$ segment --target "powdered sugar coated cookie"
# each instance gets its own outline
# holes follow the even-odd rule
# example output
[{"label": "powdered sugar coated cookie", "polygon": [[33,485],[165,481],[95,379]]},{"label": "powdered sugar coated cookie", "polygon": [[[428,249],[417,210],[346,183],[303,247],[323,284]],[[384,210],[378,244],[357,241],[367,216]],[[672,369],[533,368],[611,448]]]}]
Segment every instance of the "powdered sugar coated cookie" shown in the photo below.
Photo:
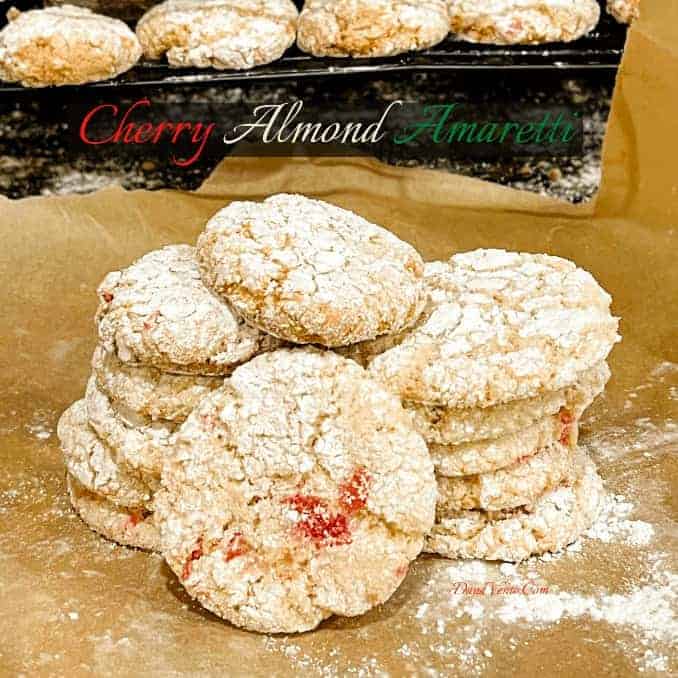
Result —
[{"label": "powdered sugar coated cookie", "polygon": [[67,5],[23,12],[12,10],[8,13],[9,23],[0,33],[0,79],[12,82],[20,82],[27,87],[43,87],[53,85],[73,85],[113,78],[133,67],[141,55],[141,47],[135,35],[122,21],[94,13],[88,9]]},{"label": "powdered sugar coated cookie", "polygon": [[345,345],[400,331],[414,323],[425,304],[422,259],[415,249],[388,231],[351,212],[325,202],[298,195],[280,194],[260,202],[234,202],[211,219],[198,240],[197,249],[204,281],[213,290],[224,297],[250,323],[282,339],[301,344],[314,343],[332,347]]},{"label": "powdered sugar coated cookie", "polygon": [[223,387],[207,397],[179,430],[174,451],[163,468],[163,490],[155,499],[164,556],[189,593],[205,607],[241,627],[262,632],[294,632],[308,630],[333,614],[351,616],[361,614],[390,597],[405,576],[410,562],[416,557],[434,518],[436,491],[433,469],[423,439],[414,431],[398,400],[369,378],[360,366],[330,352],[299,349],[283,350],[259,357],[237,369]]},{"label": "powdered sugar coated cookie", "polygon": [[164,53],[171,65],[182,67],[207,67],[243,70],[271,62],[281,57],[294,42],[296,36],[297,8],[291,0],[207,0],[201,3],[190,0],[167,0],[148,11],[140,20],[137,26],[137,34],[147,57],[158,60]]}]

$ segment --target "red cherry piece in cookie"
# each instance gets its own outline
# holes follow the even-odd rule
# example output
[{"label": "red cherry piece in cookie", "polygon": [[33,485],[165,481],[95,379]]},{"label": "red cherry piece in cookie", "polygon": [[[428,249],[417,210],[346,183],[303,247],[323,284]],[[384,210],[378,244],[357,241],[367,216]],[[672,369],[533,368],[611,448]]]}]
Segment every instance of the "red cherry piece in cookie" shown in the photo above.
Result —
[{"label": "red cherry piece in cookie", "polygon": [[371,479],[369,474],[364,467],[358,467],[350,479],[350,480],[340,486],[340,491],[339,504],[343,511],[349,514],[356,513],[365,508],[369,492],[369,486]]},{"label": "red cherry piece in cookie", "polygon": [[350,544],[352,540],[347,518],[344,514],[331,512],[327,502],[319,497],[310,495],[297,494],[283,500],[300,515],[300,519],[296,526],[298,533],[312,541],[318,548],[323,547]]}]

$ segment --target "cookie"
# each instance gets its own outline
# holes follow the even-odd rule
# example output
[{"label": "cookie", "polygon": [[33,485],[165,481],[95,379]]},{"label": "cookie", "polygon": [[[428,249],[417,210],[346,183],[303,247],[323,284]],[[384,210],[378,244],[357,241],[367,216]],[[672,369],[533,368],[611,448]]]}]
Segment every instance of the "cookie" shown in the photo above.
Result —
[{"label": "cookie", "polygon": [[87,526],[104,537],[119,544],[152,551],[159,551],[159,533],[154,521],[154,514],[144,510],[131,511],[117,505],[89,491],[71,475],[67,473],[66,482],[69,496],[72,507]]},{"label": "cookie", "polygon": [[268,350],[278,344],[272,338],[249,326],[202,284],[194,249],[187,245],[172,245],[148,253],[124,270],[109,273],[98,288],[99,304],[96,319],[100,341],[105,350],[113,353],[125,364],[152,366],[171,373],[214,375],[227,374],[236,366],[262,351]]},{"label": "cookie", "polygon": [[258,357],[236,370],[223,387],[206,397],[179,430],[173,452],[163,468],[163,489],[155,500],[164,556],[190,595],[214,613],[243,628],[263,632],[298,632],[312,629],[331,615],[356,616],[387,600],[399,586],[433,522],[437,495],[433,468],[423,439],[415,432],[398,399],[369,378],[357,364],[335,354],[308,349],[282,350]]},{"label": "cookie", "polygon": [[497,512],[475,511],[471,510],[452,513],[447,517],[438,520],[427,540],[425,551],[453,558],[465,558],[519,562],[533,555],[559,551],[576,540],[595,521],[604,491],[593,462],[580,450],[575,463],[575,478],[571,485],[564,485],[544,494],[531,508],[519,508]]},{"label": "cookie", "polygon": [[292,0],[207,0],[199,3],[194,0],[166,0],[148,11],[139,21],[136,30],[145,55],[151,59],[160,59],[164,53],[172,66],[242,70],[269,63],[281,57],[295,41],[298,11]]},{"label": "cookie", "polygon": [[94,13],[87,9],[67,5],[23,12],[13,9],[8,12],[9,23],[0,33],[0,79],[11,82],[19,82],[27,87],[43,87],[55,85],[74,85],[104,80],[114,77],[132,68],[141,56],[141,47],[135,35],[122,21]]},{"label": "cookie", "polygon": [[205,284],[228,301],[250,323],[282,339],[300,344],[319,344],[330,347],[345,345],[400,331],[414,323],[424,306],[423,262],[417,251],[388,231],[351,212],[327,203],[302,196],[280,194],[260,202],[235,202],[212,217],[198,241],[197,250]]},{"label": "cookie", "polygon": [[127,473],[116,464],[113,451],[101,441],[89,425],[85,400],[79,400],[70,406],[60,417],[57,428],[57,434],[60,441],[66,467],[69,474],[78,480],[81,485],[92,492],[102,496],[117,505],[130,508],[139,508],[148,505],[151,499],[150,489],[138,478]]},{"label": "cookie", "polygon": [[98,346],[93,354],[92,366],[97,386],[110,400],[116,411],[127,411],[154,421],[161,420],[182,423],[203,397],[223,384],[223,377],[206,377],[195,375],[177,375],[164,372],[156,368],[128,365],[119,360],[116,355],[105,350],[102,346]]},{"label": "cookie", "polygon": [[532,505],[543,493],[571,480],[574,472],[574,454],[571,448],[555,442],[534,454],[500,470],[471,476],[449,478],[437,476],[439,497],[437,508],[438,515],[443,518],[454,512],[470,509],[479,509],[494,511]]},{"label": "cookie", "polygon": [[457,408],[488,407],[516,400],[535,397],[571,386],[581,374],[604,360],[617,340],[618,319],[610,314],[611,298],[590,275],[567,260],[543,254],[512,253],[501,250],[478,250],[453,256],[448,262],[426,264],[426,282],[431,299],[426,318],[398,345],[375,357],[368,368],[371,374],[404,400]]},{"label": "cookie", "polygon": [[607,0],[607,10],[618,22],[622,23],[629,24],[638,19],[640,15],[640,0]]},{"label": "cookie", "polygon": [[603,390],[610,376],[608,364],[602,361],[579,376],[573,386],[532,398],[514,401],[485,408],[455,409],[405,401],[404,406],[414,414],[416,428],[429,443],[441,445],[456,445],[503,437],[526,428],[540,420],[564,410],[568,411],[577,420]]},{"label": "cookie", "polygon": [[178,427],[178,423],[153,421],[116,411],[111,402],[97,387],[95,378],[91,376],[87,385],[85,399],[89,424],[97,434],[113,451],[116,463],[127,472],[137,476],[153,490],[157,489],[159,484],[163,460],[168,453],[172,442],[172,436]]},{"label": "cookie", "polygon": [[469,476],[495,471],[532,456],[545,447],[555,442],[570,446],[576,445],[578,434],[578,423],[568,411],[564,410],[557,415],[542,419],[523,429],[498,438],[449,446],[433,444],[428,445],[438,474],[446,477]]},{"label": "cookie", "polygon": [[299,19],[297,42],[300,49],[319,57],[381,57],[395,55],[413,50],[422,50],[433,46],[445,39],[449,31],[449,23],[444,0],[306,0]]},{"label": "cookie", "polygon": [[600,8],[597,0],[485,0],[481,2],[474,0],[448,0],[451,32],[459,38],[471,42],[497,44],[537,44],[555,42],[568,42],[579,39],[589,33],[597,26],[600,16]]}]

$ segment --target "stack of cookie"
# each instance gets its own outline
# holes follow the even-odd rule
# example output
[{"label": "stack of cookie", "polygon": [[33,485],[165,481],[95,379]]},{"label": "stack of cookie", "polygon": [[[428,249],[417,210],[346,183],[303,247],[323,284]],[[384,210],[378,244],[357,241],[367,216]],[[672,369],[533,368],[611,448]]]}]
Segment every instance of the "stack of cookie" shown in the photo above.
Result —
[{"label": "stack of cookie", "polygon": [[229,306],[210,293],[201,282],[193,248],[185,244],[150,252],[125,270],[108,273],[98,290],[100,303],[96,318],[100,342],[93,355],[91,374],[84,399],[76,402],[61,417],[58,430],[67,469],[71,501],[83,519],[97,531],[122,544],[158,550],[158,535],[152,515],[154,495],[160,484],[162,464],[172,442],[173,434],[203,397],[223,384],[223,379],[237,365],[278,345],[277,340],[245,324]]},{"label": "stack of cookie", "polygon": [[602,392],[610,374],[605,360],[617,339],[618,320],[610,314],[610,298],[589,274],[567,261],[554,257],[481,249],[427,265],[425,275],[431,302],[413,331],[350,349],[373,375],[401,397],[414,416],[416,426],[427,441],[437,470],[439,497],[436,525],[428,540],[427,550],[451,557],[521,560],[532,554],[558,550],[572,541],[589,525],[597,509],[600,486],[595,470],[577,446],[578,420],[597,395]]},{"label": "stack of cookie", "polygon": [[416,250],[384,229],[338,207],[296,195],[277,195],[260,202],[234,202],[211,218],[195,247],[168,246],[103,279],[96,319],[100,339],[85,397],[66,410],[59,424],[72,504],[90,527],[119,543],[159,550],[188,592],[207,608],[241,627],[266,632],[308,631],[330,615],[359,615],[390,598],[423,548],[446,556],[514,560],[565,547],[590,525],[598,510],[602,484],[591,462],[577,446],[578,419],[610,378],[606,359],[617,338],[618,321],[610,313],[611,300],[590,275],[570,262],[552,256],[478,250],[425,266]]}]

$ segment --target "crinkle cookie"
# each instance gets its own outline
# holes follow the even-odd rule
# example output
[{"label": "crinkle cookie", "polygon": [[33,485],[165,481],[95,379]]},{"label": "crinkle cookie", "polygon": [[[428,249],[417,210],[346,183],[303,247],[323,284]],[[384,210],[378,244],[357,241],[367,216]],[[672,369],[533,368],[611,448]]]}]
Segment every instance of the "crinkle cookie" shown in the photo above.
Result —
[{"label": "crinkle cookie", "polygon": [[159,534],[154,519],[154,514],[146,510],[139,509],[131,510],[118,506],[104,498],[93,493],[83,486],[74,476],[67,474],[66,482],[70,500],[72,506],[81,519],[93,530],[108,539],[123,545],[153,551],[159,551]]},{"label": "crinkle cookie", "polygon": [[426,264],[426,282],[433,306],[424,322],[420,324],[398,345],[373,359],[369,368],[371,374],[405,400],[458,408],[487,407],[520,399],[536,397],[574,384],[580,374],[604,360],[618,339],[618,320],[610,314],[611,299],[590,274],[566,260],[543,254],[512,253],[501,250],[478,250],[453,256],[448,262]]},{"label": "crinkle cookie", "polygon": [[91,377],[87,385],[85,398],[88,420],[91,426],[101,439],[113,450],[116,463],[127,472],[137,476],[155,491],[159,484],[163,460],[169,452],[173,434],[179,426],[175,422],[154,422],[134,415],[128,412],[124,413],[115,410],[108,397],[98,389],[95,378]]},{"label": "crinkle cookie", "polygon": [[526,428],[540,420],[566,409],[577,420],[603,390],[610,377],[610,371],[607,363],[603,361],[580,375],[573,386],[532,398],[514,401],[485,408],[456,409],[405,401],[404,406],[414,414],[415,426],[427,442],[440,445],[459,445],[465,443],[499,438]]},{"label": "crinkle cookie", "polygon": [[135,35],[122,21],[94,13],[87,9],[65,5],[64,6],[22,12],[12,9],[8,12],[9,23],[0,33],[0,79],[11,82],[18,82],[28,87],[44,87],[54,85],[75,85],[112,78],[132,68],[141,56],[141,48]]},{"label": "crinkle cookie", "polygon": [[468,509],[479,509],[494,511],[532,505],[543,493],[571,480],[574,472],[574,454],[571,448],[555,442],[533,455],[519,460],[514,464],[496,471],[477,475],[453,478],[437,477],[439,497],[437,508],[437,517],[442,519],[455,512]]},{"label": "crinkle cookie", "polygon": [[561,410],[560,414],[539,420],[526,428],[495,439],[472,442],[449,446],[433,444],[428,446],[438,475],[447,477],[468,476],[493,472],[511,465],[522,459],[527,458],[555,442],[571,447],[576,445],[578,437],[578,421],[566,410]]},{"label": "crinkle cookie", "polygon": [[163,489],[155,500],[164,556],[191,596],[212,612],[243,628],[263,632],[298,632],[312,629],[331,615],[356,616],[387,600],[401,583],[433,523],[437,493],[433,469],[424,441],[414,430],[398,399],[370,379],[359,365],[330,352],[296,348],[260,356],[236,370],[223,387],[205,398],[180,429],[174,450],[163,468]]},{"label": "crinkle cookie", "polygon": [[243,70],[269,63],[281,57],[295,41],[298,11],[292,0],[207,0],[199,3],[194,0],[166,0],[148,11],[139,21],[136,31],[146,56],[152,59],[160,59],[164,53],[172,66]]},{"label": "crinkle cookie", "polygon": [[107,396],[117,411],[129,411],[141,417],[146,417],[154,421],[162,420],[182,423],[203,397],[223,384],[223,377],[205,377],[197,375],[179,375],[167,373],[156,368],[124,364],[114,353],[106,351],[102,346],[98,346],[93,354],[92,365],[98,388]]},{"label": "crinkle cookie", "polygon": [[638,19],[640,15],[640,0],[607,0],[607,10],[618,22],[622,23],[629,24]]},{"label": "crinkle cookie", "polygon": [[451,558],[465,558],[519,562],[533,555],[558,551],[575,541],[596,520],[604,490],[601,480],[592,461],[581,450],[575,463],[575,478],[572,484],[561,486],[545,494],[530,508],[524,507],[497,512],[490,512],[469,510],[456,513],[438,521],[427,539],[426,551]]},{"label": "crinkle cookie", "polygon": [[137,508],[147,506],[151,499],[150,489],[138,478],[127,473],[117,465],[112,451],[96,434],[89,425],[85,400],[79,400],[69,407],[62,415],[58,423],[57,430],[67,470],[79,483],[92,492],[102,496],[119,506]]},{"label": "crinkle cookie", "polygon": [[260,352],[275,347],[277,343],[274,339],[245,324],[227,304],[217,298],[202,284],[194,249],[187,245],[172,245],[148,253],[124,270],[109,273],[98,288],[99,303],[96,318],[100,340],[106,351],[113,352],[124,363],[151,366],[173,373],[212,375],[227,374],[236,366]]},{"label": "crinkle cookie", "polygon": [[451,32],[461,39],[472,42],[498,44],[535,44],[555,42],[569,42],[585,36],[597,26],[600,16],[600,8],[597,0],[482,0],[448,0]]},{"label": "crinkle cookie", "polygon": [[379,57],[395,55],[412,50],[422,50],[440,43],[449,33],[449,23],[444,0],[306,0],[299,21],[297,41],[300,49],[319,57]]},{"label": "crinkle cookie", "polygon": [[198,240],[197,251],[205,284],[228,301],[248,322],[282,339],[301,344],[313,343],[331,347],[340,346],[398,332],[414,323],[425,305],[426,294],[423,282],[423,262],[416,250],[388,231],[351,212],[325,202],[298,195],[280,194],[259,202],[234,202],[213,217]]}]

